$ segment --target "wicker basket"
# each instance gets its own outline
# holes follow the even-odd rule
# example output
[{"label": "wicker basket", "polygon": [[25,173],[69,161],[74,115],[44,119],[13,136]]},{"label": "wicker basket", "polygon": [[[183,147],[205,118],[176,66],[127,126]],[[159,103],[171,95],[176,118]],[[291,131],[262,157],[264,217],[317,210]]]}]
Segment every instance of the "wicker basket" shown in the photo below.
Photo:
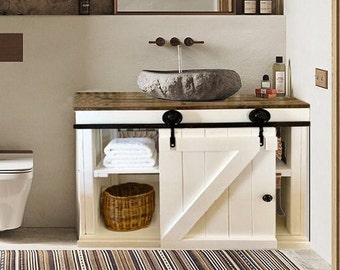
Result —
[{"label": "wicker basket", "polygon": [[105,190],[102,195],[102,212],[106,228],[115,231],[131,231],[147,227],[150,224],[155,207],[155,192],[152,186],[146,184],[132,183],[123,184],[112,186]]}]

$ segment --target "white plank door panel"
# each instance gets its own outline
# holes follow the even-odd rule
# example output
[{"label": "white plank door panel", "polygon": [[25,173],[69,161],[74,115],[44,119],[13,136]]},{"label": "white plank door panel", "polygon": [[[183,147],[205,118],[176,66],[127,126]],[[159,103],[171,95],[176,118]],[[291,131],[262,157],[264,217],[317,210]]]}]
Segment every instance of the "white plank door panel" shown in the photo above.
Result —
[{"label": "white plank door panel", "polygon": [[[275,175],[275,163],[274,150],[270,150],[266,151],[262,150],[258,155],[258,158],[254,159],[252,163],[252,176],[253,181],[252,185],[253,207],[252,211],[253,219],[253,235],[272,237],[276,232],[275,227],[271,222],[273,217],[271,213],[276,213],[276,203],[275,192],[274,192],[276,185],[275,181],[272,181],[271,175]],[[271,195],[273,198],[271,202],[266,202],[261,198],[267,194]],[[268,154],[268,151],[273,153],[273,155]]]},{"label": "white plank door panel", "polygon": [[229,189],[229,227],[230,225],[229,236],[232,238],[250,238],[252,234],[252,211],[252,201],[251,194],[252,190],[251,175],[251,166],[247,165],[240,174],[230,186]]},{"label": "white plank door panel", "polygon": [[[275,161],[275,154],[273,150],[269,151],[259,146],[258,129],[249,128],[231,129],[189,129],[175,130],[176,148],[170,148],[169,140],[170,130],[160,130],[159,134],[160,164],[160,176],[161,246],[165,248],[223,248],[233,247],[237,248],[246,247],[275,247],[275,210],[262,208],[268,206],[262,203],[262,197],[260,196],[259,208],[253,203],[257,189],[253,188],[254,184],[253,169],[253,161],[260,152],[265,156],[271,156]],[[260,225],[254,223],[258,219],[253,217],[258,210],[265,211],[264,217],[270,216],[268,230],[262,235],[271,235],[259,240],[253,231]],[[263,177],[274,183],[270,194],[275,192],[275,165],[272,161],[268,166],[274,167],[264,173],[258,173],[259,177]],[[271,142],[271,136],[275,138],[275,132],[267,133],[268,142]],[[268,184],[264,183],[259,189]]]}]

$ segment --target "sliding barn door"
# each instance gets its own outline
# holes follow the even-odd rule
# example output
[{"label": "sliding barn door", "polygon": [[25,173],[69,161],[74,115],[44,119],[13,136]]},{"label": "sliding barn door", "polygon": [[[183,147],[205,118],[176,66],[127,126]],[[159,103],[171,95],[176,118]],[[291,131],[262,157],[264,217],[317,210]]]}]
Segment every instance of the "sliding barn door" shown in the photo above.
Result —
[{"label": "sliding barn door", "polygon": [[218,129],[175,129],[176,146],[172,149],[169,142],[170,130],[160,130],[159,141],[160,186],[161,246],[165,248],[233,248],[276,248],[275,229],[275,160],[276,140],[274,128],[268,128],[264,130],[265,142],[263,147],[259,146],[259,128],[220,128]]}]

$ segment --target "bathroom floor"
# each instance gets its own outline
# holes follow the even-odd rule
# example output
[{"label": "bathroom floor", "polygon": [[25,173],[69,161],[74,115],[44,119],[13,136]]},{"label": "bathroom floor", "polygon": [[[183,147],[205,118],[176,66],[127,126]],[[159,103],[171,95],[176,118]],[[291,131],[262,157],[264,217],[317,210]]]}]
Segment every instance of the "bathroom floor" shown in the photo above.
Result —
[{"label": "bathroom floor", "polygon": [[[77,249],[77,240],[75,231],[71,228],[20,228],[15,230],[0,232],[0,249]],[[285,250],[285,253],[295,262],[306,270],[331,270],[331,267],[317,254],[313,250],[302,249],[300,250]]]}]

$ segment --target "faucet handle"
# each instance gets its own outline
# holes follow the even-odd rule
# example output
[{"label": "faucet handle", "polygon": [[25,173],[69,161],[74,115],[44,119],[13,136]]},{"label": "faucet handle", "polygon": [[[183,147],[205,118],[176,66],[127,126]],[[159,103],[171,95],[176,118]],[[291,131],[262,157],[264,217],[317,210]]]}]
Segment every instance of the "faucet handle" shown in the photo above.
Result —
[{"label": "faucet handle", "polygon": [[177,37],[174,37],[170,39],[170,44],[173,46],[178,46],[182,43],[181,42]]},{"label": "faucet handle", "polygon": [[192,46],[194,44],[204,44],[204,41],[196,41],[191,38],[192,37],[187,37],[186,39],[185,37],[184,44],[187,46]]},{"label": "faucet handle", "polygon": [[165,41],[164,38],[160,37],[159,37],[154,41],[149,41],[149,44],[156,44],[158,46],[163,46],[165,45]]}]

